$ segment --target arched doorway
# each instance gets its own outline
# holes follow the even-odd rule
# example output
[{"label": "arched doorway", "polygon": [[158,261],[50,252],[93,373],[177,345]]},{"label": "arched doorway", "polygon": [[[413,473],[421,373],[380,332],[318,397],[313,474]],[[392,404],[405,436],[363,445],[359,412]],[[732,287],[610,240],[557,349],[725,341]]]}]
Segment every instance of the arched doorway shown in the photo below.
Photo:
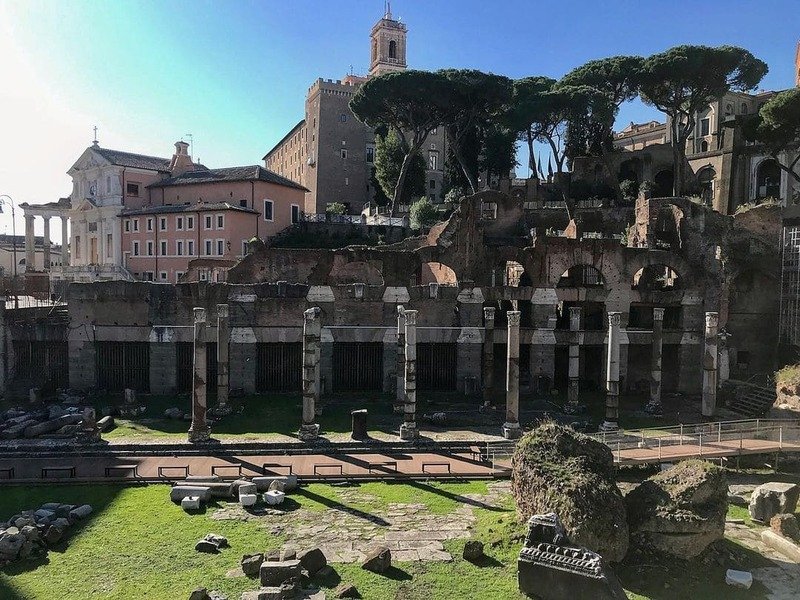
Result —
[{"label": "arched doorway", "polygon": [[706,167],[701,169],[697,176],[700,196],[705,205],[710,206],[713,204],[714,194],[714,184],[716,175],[715,170],[711,167]]},{"label": "arched doorway", "polygon": [[766,159],[761,162],[758,167],[757,172],[756,199],[760,199],[773,198],[778,199],[780,196],[780,189],[781,171],[777,162],[773,159]]},{"label": "arched doorway", "polygon": [[671,197],[673,194],[673,170],[665,169],[657,173],[654,179],[654,197]]},{"label": "arched doorway", "polygon": [[639,269],[634,275],[632,283],[632,289],[636,289],[642,291],[665,291],[679,289],[681,282],[678,273],[668,265],[660,264],[654,264]]}]

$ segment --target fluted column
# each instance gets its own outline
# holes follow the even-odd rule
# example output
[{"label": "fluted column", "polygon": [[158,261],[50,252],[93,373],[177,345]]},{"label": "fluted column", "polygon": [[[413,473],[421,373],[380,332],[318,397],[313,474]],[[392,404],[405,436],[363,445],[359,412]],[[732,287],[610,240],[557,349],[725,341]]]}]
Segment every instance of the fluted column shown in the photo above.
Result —
[{"label": "fluted column", "polygon": [[409,441],[418,438],[418,431],[416,421],[416,366],[417,350],[416,345],[417,335],[416,324],[417,310],[405,310],[405,377],[404,384],[405,390],[404,421],[400,428],[400,439]]},{"label": "fluted column", "polygon": [[492,396],[494,384],[493,378],[494,372],[494,339],[495,317],[495,307],[484,307],[484,333],[483,358],[482,372],[483,394],[484,403],[489,404]]},{"label": "fluted column", "polygon": [[299,433],[300,439],[304,441],[312,441],[318,438],[319,432],[319,426],[315,421],[315,408],[318,395],[319,377],[318,379],[321,336],[321,329],[320,308],[314,307],[304,311],[303,350],[303,384],[302,421]]},{"label": "fluted column", "polygon": [[69,265],[69,247],[68,224],[68,217],[63,215],[61,217],[62,228],[61,233],[61,260],[62,268]]},{"label": "fluted column", "polygon": [[24,215],[25,221],[25,255],[26,259],[25,272],[31,272],[35,270],[35,247],[34,224],[34,215],[29,215]]},{"label": "fluted column", "polygon": [[396,359],[396,384],[394,410],[395,413],[403,413],[406,400],[405,397],[405,342],[405,309],[401,304],[397,308],[397,336]]},{"label": "fluted column", "polygon": [[717,345],[718,325],[718,312],[705,312],[705,345],[702,364],[703,368],[702,413],[703,417],[713,417],[716,411],[717,377],[718,353]]},{"label": "fluted column", "polygon": [[508,329],[507,350],[506,389],[506,409],[505,422],[503,426],[503,436],[507,439],[514,439],[520,437],[521,433],[519,421],[519,334],[521,311],[507,311]]},{"label": "fluted column", "polygon": [[44,219],[43,242],[44,257],[43,258],[43,271],[50,272],[51,256],[50,225],[50,217],[45,215]]},{"label": "fluted column", "polygon": [[569,379],[567,400],[569,404],[573,406],[577,405],[579,401],[580,353],[580,346],[581,312],[582,310],[580,306],[573,306],[569,308],[570,321],[569,321],[570,335],[568,361],[568,375]]},{"label": "fluted column", "polygon": [[230,339],[229,308],[229,304],[217,304],[217,311],[217,412],[224,414],[231,412],[228,404],[229,396],[229,345]]},{"label": "fluted column", "polygon": [[606,396],[606,409],[605,420],[601,427],[605,430],[614,430],[618,428],[619,388],[619,368],[621,312],[608,312],[609,321],[608,336],[607,363]]},{"label": "fluted column", "polygon": [[651,362],[650,397],[647,407],[648,412],[656,414],[660,414],[662,410],[661,400],[662,384],[662,362],[663,340],[663,321],[665,308],[655,307],[653,311],[652,355]]},{"label": "fluted column", "polygon": [[206,309],[197,307],[193,310],[194,318],[194,342],[192,408],[192,422],[188,434],[189,443],[201,443],[210,440],[210,429],[207,422],[207,360],[206,337]]}]

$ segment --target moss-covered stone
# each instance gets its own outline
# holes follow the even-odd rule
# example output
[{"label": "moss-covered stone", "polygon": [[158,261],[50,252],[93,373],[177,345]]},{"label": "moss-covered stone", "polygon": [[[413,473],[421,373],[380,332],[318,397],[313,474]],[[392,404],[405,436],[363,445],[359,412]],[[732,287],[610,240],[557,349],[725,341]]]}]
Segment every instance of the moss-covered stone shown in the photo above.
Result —
[{"label": "moss-covered stone", "polygon": [[624,557],[628,547],[628,529],[623,498],[614,481],[613,455],[607,446],[569,428],[553,423],[544,423],[523,437],[518,444],[512,459],[512,488],[519,517],[527,520],[531,515],[555,512],[563,523],[571,540],[576,544],[597,552],[608,562],[618,562]]}]

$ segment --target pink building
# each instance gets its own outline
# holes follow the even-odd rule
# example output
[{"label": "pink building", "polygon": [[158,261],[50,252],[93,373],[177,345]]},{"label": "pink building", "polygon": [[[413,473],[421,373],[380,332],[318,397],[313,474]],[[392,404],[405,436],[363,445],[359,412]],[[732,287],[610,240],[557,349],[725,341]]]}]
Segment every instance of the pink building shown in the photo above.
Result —
[{"label": "pink building", "polygon": [[247,242],[253,238],[268,238],[298,221],[304,208],[306,188],[257,165],[214,169],[191,163],[185,144],[179,142],[170,165],[172,176],[149,183],[144,190],[146,201],[127,200],[120,212],[123,264],[137,279],[174,283],[189,270],[189,261],[202,258],[199,278],[219,279],[227,268],[247,252]]}]

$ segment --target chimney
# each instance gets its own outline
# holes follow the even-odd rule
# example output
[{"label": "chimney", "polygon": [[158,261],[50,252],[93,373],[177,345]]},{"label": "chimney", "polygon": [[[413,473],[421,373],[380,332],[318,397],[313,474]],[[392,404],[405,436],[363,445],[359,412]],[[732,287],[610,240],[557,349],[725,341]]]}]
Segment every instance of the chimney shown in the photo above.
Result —
[{"label": "chimney", "polygon": [[182,141],[175,142],[175,152],[170,163],[170,169],[172,176],[178,176],[192,169],[194,165],[190,156],[188,153],[189,143]]}]

